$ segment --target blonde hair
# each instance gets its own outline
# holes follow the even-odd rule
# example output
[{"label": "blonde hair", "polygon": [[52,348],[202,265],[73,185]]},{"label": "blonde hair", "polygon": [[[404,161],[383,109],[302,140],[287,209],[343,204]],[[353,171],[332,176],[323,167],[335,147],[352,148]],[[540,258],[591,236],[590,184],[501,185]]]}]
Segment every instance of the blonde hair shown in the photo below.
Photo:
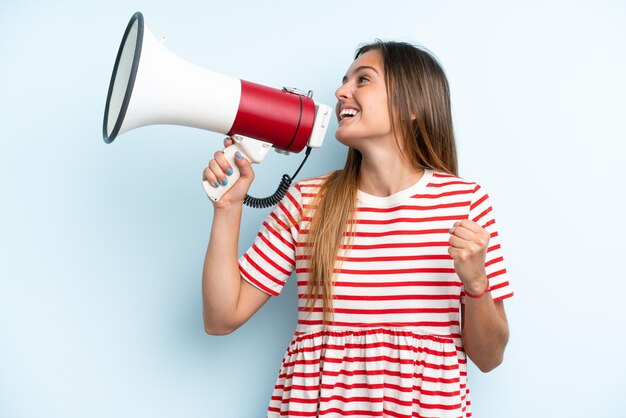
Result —
[{"label": "blonde hair", "polygon": [[[452,122],[449,86],[443,70],[435,58],[427,51],[407,43],[378,41],[361,47],[356,51],[355,58],[371,50],[377,50],[382,54],[392,132],[401,132],[397,145],[412,166],[419,170],[427,168],[457,175],[458,165]],[[333,285],[337,259],[345,242],[344,237],[349,237],[343,253],[347,254],[352,246],[354,226],[353,216],[355,212],[361,161],[361,153],[350,147],[344,168],[330,174],[321,184],[319,192],[308,209],[313,212],[304,252],[309,260],[309,274],[305,296],[310,314],[314,309],[316,301],[321,297],[323,306],[323,326],[328,323],[333,310]]]}]

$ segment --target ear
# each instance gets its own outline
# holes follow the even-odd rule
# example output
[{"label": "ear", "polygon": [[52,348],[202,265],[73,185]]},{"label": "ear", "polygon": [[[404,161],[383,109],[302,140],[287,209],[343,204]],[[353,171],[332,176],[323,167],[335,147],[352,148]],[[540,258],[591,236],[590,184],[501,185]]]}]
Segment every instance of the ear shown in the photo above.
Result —
[{"label": "ear", "polygon": [[416,119],[416,115],[413,113],[410,114],[410,119],[411,121],[415,121]]}]

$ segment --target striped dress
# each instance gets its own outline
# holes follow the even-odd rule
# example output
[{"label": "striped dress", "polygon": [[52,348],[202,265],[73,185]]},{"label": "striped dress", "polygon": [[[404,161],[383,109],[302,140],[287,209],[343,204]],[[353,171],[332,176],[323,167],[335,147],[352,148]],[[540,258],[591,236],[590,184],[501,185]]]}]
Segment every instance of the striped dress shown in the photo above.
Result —
[{"label": "striped dress", "polygon": [[268,417],[471,417],[466,357],[462,345],[460,326],[460,306],[464,292],[448,252],[449,229],[457,220],[470,219],[488,230],[491,236],[485,263],[493,300],[502,300],[513,295],[508,280],[489,196],[480,185],[445,173],[427,170],[418,182],[411,187],[388,197],[379,197],[359,192],[355,220],[355,236],[351,250],[342,256],[336,266],[333,319],[326,328],[322,328],[321,300],[310,314],[304,297],[308,274],[307,260],[303,250],[310,219],[301,216],[316,194],[325,176],[297,182],[266,219],[253,244],[238,260],[242,278],[269,295],[278,295],[294,269],[298,288],[298,320],[295,333],[285,353],[267,412]]}]

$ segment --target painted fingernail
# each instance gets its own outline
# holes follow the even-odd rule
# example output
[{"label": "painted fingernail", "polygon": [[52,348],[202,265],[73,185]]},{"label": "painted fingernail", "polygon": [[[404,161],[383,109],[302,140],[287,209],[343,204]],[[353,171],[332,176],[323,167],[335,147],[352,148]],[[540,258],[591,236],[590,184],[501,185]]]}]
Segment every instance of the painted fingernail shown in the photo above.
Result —
[{"label": "painted fingernail", "polygon": [[452,234],[455,230],[456,229],[456,225],[454,225],[450,228],[449,233],[450,233]]},{"label": "painted fingernail", "polygon": [[227,179],[223,179],[222,181],[222,185],[227,185],[228,183]]},{"label": "painted fingernail", "polygon": [[230,167],[227,171],[227,173],[229,176],[233,174],[233,171]]},{"label": "painted fingernail", "polygon": [[226,145],[228,140],[229,140],[229,138],[225,138],[223,142],[224,144],[225,145]]},{"label": "painted fingernail", "polygon": [[219,183],[217,182],[215,182],[214,185],[217,189],[219,187]]},{"label": "painted fingernail", "polygon": [[239,159],[241,159],[242,158],[242,154],[239,152],[236,153],[236,158]]}]

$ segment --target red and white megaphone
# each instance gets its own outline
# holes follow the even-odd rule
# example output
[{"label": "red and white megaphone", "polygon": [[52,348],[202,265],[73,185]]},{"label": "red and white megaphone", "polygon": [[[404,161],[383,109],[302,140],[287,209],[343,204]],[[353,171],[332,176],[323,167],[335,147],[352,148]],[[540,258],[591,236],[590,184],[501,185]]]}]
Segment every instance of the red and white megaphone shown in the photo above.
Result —
[{"label": "red and white megaphone", "polygon": [[215,187],[203,181],[204,190],[213,201],[218,201],[240,176],[234,160],[237,150],[252,163],[260,163],[272,146],[279,152],[301,152],[305,147],[316,148],[322,145],[332,112],[331,107],[313,101],[311,92],[303,94],[293,89],[276,89],[223,75],[187,62],[166,49],[146,27],[142,13],[137,12],[132,17],[126,28],[117,56],[108,92],[103,123],[103,138],[106,143],[111,143],[118,135],[142,126],[158,124],[170,124],[194,127],[233,136],[235,144],[223,150],[234,172],[226,186]]}]

